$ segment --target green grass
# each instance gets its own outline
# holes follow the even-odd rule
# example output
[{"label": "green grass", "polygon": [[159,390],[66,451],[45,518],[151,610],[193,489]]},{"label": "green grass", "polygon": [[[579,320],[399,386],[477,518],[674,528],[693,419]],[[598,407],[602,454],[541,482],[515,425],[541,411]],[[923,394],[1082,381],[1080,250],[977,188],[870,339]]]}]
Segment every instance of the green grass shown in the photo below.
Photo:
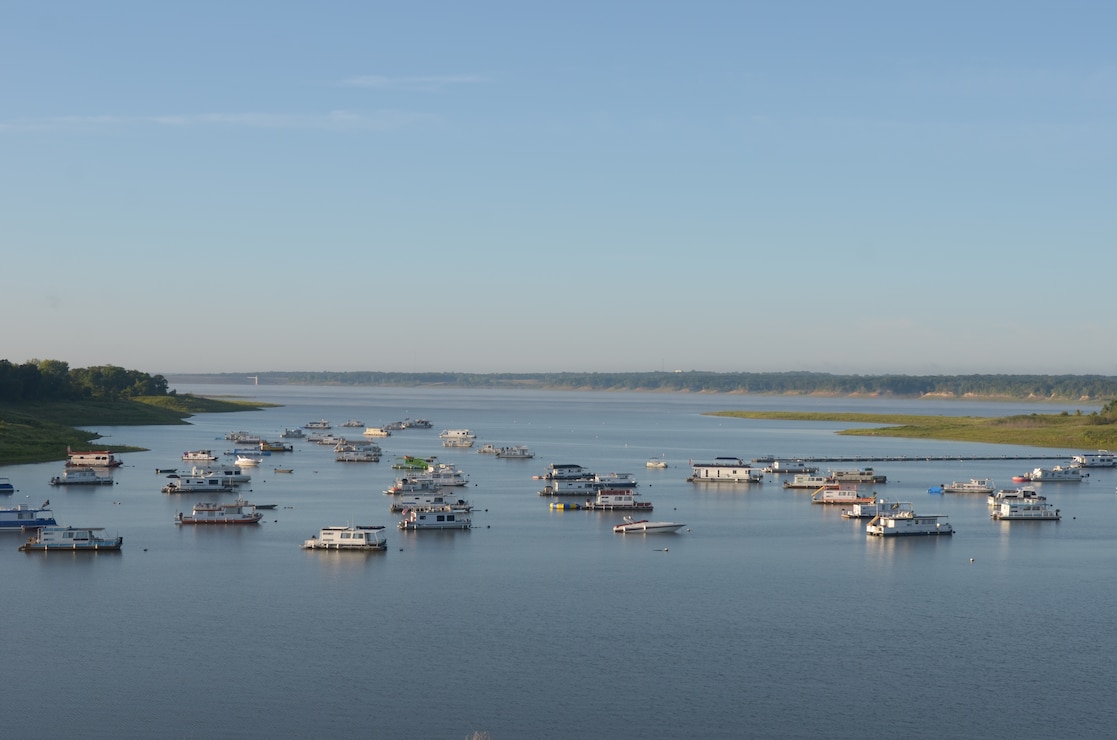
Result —
[{"label": "green grass", "polygon": [[68,446],[78,449],[88,449],[92,446],[117,452],[141,451],[142,447],[96,444],[99,435],[80,428],[84,426],[133,426],[187,424],[186,418],[197,413],[215,413],[250,410],[273,404],[207,398],[188,395],[160,397],[144,397],[126,401],[107,401],[89,400],[19,404],[0,404],[0,465],[45,462],[66,459]]},{"label": "green grass", "polygon": [[842,430],[839,434],[855,436],[881,436],[1078,449],[1117,449],[1117,424],[1112,419],[1095,414],[1031,414],[1006,417],[971,417],[841,413],[721,411],[710,415],[727,417],[797,421],[815,421],[883,424],[888,426]]}]

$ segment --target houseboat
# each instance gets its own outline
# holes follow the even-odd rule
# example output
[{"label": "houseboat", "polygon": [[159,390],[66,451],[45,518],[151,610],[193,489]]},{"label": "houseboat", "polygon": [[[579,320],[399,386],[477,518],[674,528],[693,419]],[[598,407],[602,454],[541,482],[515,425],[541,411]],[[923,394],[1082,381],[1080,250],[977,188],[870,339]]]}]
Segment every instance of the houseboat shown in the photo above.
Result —
[{"label": "houseboat", "polygon": [[362,434],[369,437],[387,437],[391,436],[391,432],[383,427],[366,427]]},{"label": "houseboat", "polygon": [[12,508],[0,508],[0,531],[14,531],[56,525],[57,523],[53,516],[53,512],[48,508],[49,501],[37,508],[24,504],[20,504]]},{"label": "houseboat", "polygon": [[315,550],[376,551],[385,551],[387,546],[383,532],[384,526],[358,526],[331,526],[322,528],[318,534],[305,541],[301,548]]},{"label": "houseboat", "polygon": [[875,495],[866,495],[858,491],[857,486],[843,485],[834,489],[824,489],[816,491],[811,498],[813,504],[833,505],[846,504],[867,504],[875,502]]},{"label": "houseboat", "polygon": [[233,485],[248,484],[251,480],[251,475],[234,465],[223,465],[221,466],[193,466],[192,471],[192,477],[210,477],[225,481]]},{"label": "houseboat", "polygon": [[287,438],[300,439],[305,438],[305,432],[300,428],[285,428],[284,432],[281,435],[282,438]]},{"label": "houseboat", "polygon": [[937,487],[932,487],[927,490],[931,493],[978,494],[985,495],[991,495],[996,489],[994,482],[988,478],[984,479],[972,479],[967,482],[955,481],[949,484],[941,484]]},{"label": "houseboat", "polygon": [[293,445],[287,443],[263,440],[259,444],[259,450],[262,452],[293,452]]},{"label": "houseboat", "polygon": [[1014,489],[1003,489],[988,497],[987,502],[990,507],[995,507],[999,506],[1004,502],[1042,502],[1046,501],[1046,497],[1038,494],[1034,487],[1021,487]]},{"label": "houseboat", "polygon": [[232,441],[238,444],[256,445],[263,441],[259,435],[243,431],[237,431],[226,434],[224,439]]},{"label": "houseboat", "polygon": [[1003,500],[1000,504],[994,507],[991,513],[991,518],[1003,521],[1057,521],[1061,519],[1060,511],[1044,501]]},{"label": "houseboat", "polygon": [[14,486],[7,477],[0,477],[0,495],[10,495],[14,494],[15,490]]},{"label": "houseboat", "polygon": [[789,474],[793,475],[806,474],[815,474],[820,469],[816,466],[810,465],[801,460],[777,460],[770,461],[770,464],[763,468],[763,472],[771,474]]},{"label": "houseboat", "polygon": [[433,480],[428,478],[412,477],[402,477],[396,479],[392,486],[382,492],[389,495],[395,495],[413,493],[431,493],[440,490],[438,485]]},{"label": "houseboat", "polygon": [[814,491],[822,489],[835,489],[839,487],[838,483],[832,481],[826,477],[812,474],[798,474],[793,476],[792,480],[783,482],[783,488],[788,489],[795,489],[810,490]]},{"label": "houseboat", "polygon": [[865,483],[882,484],[887,482],[886,476],[875,473],[874,469],[869,467],[853,470],[842,470],[830,471],[829,477],[833,482],[842,483]]},{"label": "houseboat", "polygon": [[350,419],[345,422],[340,426],[350,428],[359,428],[365,426],[364,422],[359,420],[354,419]]},{"label": "houseboat", "polygon": [[593,477],[593,473],[585,469],[583,466],[574,464],[550,464],[544,474],[535,477],[536,479],[545,480],[569,480]]},{"label": "houseboat", "polygon": [[541,491],[537,492],[542,496],[593,496],[598,491],[605,487],[598,482],[595,476],[589,478],[567,479],[550,479]]},{"label": "houseboat", "polygon": [[117,459],[113,453],[108,451],[73,451],[67,448],[67,452],[68,456],[66,466],[71,467],[80,467],[113,468],[121,466],[123,462]]},{"label": "houseboat", "polygon": [[86,467],[64,468],[62,475],[50,477],[49,484],[53,486],[98,485],[112,485],[114,481],[111,475],[101,475],[95,469]]},{"label": "houseboat", "polygon": [[652,503],[647,501],[640,501],[636,500],[634,491],[630,489],[603,489],[598,491],[595,499],[586,501],[584,508],[591,510],[628,510],[649,511],[653,509]]},{"label": "houseboat", "polygon": [[703,463],[694,463],[691,477],[687,478],[687,482],[716,483],[758,483],[763,481],[763,471],[755,468],[736,457],[717,457],[713,462]]},{"label": "houseboat", "polygon": [[399,499],[393,501],[389,508],[392,513],[400,513],[409,509],[432,507],[448,507],[467,512],[472,511],[472,506],[468,501],[461,499],[454,499],[437,491],[434,492],[402,494]]},{"label": "houseboat", "polygon": [[263,515],[257,511],[255,506],[239,497],[235,502],[226,504],[218,503],[199,503],[194,506],[190,515],[185,515],[180,512],[175,515],[175,523],[181,525],[235,524],[257,524]]},{"label": "houseboat", "polygon": [[234,492],[237,484],[220,476],[212,475],[199,475],[183,476],[176,474],[167,475],[167,483],[160,489],[162,493],[175,494],[209,492]]},{"label": "houseboat", "polygon": [[842,510],[841,517],[848,519],[871,519],[879,515],[900,512],[912,511],[912,504],[904,502],[890,502],[880,499],[871,503],[854,504],[850,509]]},{"label": "houseboat", "polygon": [[1095,452],[1077,454],[1072,457],[1073,464],[1079,467],[1115,467],[1115,453],[1105,450],[1099,450]]},{"label": "houseboat", "polygon": [[439,434],[443,447],[456,448],[460,447],[465,448],[472,447],[475,441],[476,437],[469,429],[455,429],[453,430],[444,430]]},{"label": "houseboat", "polygon": [[27,542],[20,545],[19,550],[24,552],[47,551],[86,551],[95,552],[104,551],[115,552],[121,550],[123,538],[119,536],[115,537],[105,537],[101,535],[105,528],[82,528],[51,525],[37,528]]},{"label": "houseboat", "polygon": [[211,450],[207,449],[205,450],[192,450],[184,452],[182,456],[183,461],[205,462],[216,461],[219,457]]},{"label": "houseboat", "polygon": [[666,469],[668,465],[667,461],[659,457],[654,457],[647,460],[644,467],[651,469]]},{"label": "houseboat", "polygon": [[329,421],[325,419],[322,419],[317,421],[311,421],[303,425],[305,429],[326,430],[331,429],[331,425]]},{"label": "houseboat", "polygon": [[491,454],[495,455],[499,448],[491,443],[486,443],[480,447],[477,451],[480,454]]},{"label": "houseboat", "polygon": [[431,506],[414,508],[404,512],[404,518],[397,525],[400,530],[455,529],[469,529],[471,525],[471,518],[469,513],[447,506]]},{"label": "houseboat", "polygon": [[408,418],[404,420],[404,427],[408,429],[429,429],[433,426],[431,421],[421,418],[412,420]]},{"label": "houseboat", "polygon": [[340,462],[380,462],[380,453],[376,450],[351,447],[348,449],[343,449],[339,451],[335,451],[335,461]]},{"label": "houseboat", "polygon": [[1080,468],[1072,467],[1056,466],[1052,468],[1046,468],[1038,467],[1028,474],[1028,480],[1035,482],[1079,482],[1084,478]]},{"label": "houseboat", "polygon": [[866,527],[866,534],[870,536],[919,536],[952,535],[953,530],[950,524],[944,521],[945,517],[916,515],[909,507],[905,508],[898,503],[889,505],[897,507],[894,511],[874,517]]},{"label": "houseboat", "polygon": [[517,446],[503,447],[499,448],[494,454],[499,458],[516,459],[529,459],[534,458],[534,453],[529,447],[522,445],[515,445]]}]

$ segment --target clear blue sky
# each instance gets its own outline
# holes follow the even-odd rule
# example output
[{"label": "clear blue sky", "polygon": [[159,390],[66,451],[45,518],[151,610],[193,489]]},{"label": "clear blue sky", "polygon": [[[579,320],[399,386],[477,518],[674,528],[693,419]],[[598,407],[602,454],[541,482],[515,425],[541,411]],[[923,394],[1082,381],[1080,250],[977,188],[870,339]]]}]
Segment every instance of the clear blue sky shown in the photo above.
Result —
[{"label": "clear blue sky", "polygon": [[1117,4],[1109,2],[695,2],[149,2],[10,0],[0,6],[0,359],[60,359],[75,367],[110,364],[159,373],[274,370],[497,371],[796,370],[869,373],[1117,373],[1114,269],[1117,263]]}]

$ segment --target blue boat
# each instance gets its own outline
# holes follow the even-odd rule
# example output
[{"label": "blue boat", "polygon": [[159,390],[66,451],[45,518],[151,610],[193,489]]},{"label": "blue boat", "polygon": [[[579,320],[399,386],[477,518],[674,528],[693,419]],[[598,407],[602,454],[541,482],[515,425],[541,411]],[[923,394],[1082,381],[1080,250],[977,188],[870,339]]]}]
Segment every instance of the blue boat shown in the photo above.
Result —
[{"label": "blue boat", "polygon": [[36,508],[25,504],[21,504],[13,508],[0,508],[0,531],[20,530],[55,525],[56,521],[47,501],[42,507]]}]

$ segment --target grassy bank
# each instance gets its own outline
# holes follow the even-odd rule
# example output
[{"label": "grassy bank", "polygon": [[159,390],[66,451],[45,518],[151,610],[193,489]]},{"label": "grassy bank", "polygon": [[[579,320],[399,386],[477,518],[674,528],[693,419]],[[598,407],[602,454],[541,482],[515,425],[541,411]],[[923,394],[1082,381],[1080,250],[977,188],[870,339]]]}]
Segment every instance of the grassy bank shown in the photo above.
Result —
[{"label": "grassy bank", "polygon": [[867,424],[882,424],[887,426],[842,430],[839,434],[857,436],[884,436],[1090,450],[1097,449],[1117,449],[1117,423],[1096,414],[1075,414],[1063,413],[1054,415],[1032,414],[1003,417],[973,417],[838,413],[722,411],[710,415],[727,417],[797,421],[844,422]]},{"label": "grassy bank", "polygon": [[145,448],[114,445],[95,444],[99,436],[80,427],[87,426],[131,426],[187,424],[186,418],[197,413],[217,413],[250,410],[270,405],[253,402],[223,400],[185,395],[145,397],[124,401],[106,401],[90,400],[0,405],[0,465],[45,462],[66,459],[66,448],[87,449],[92,446],[117,452],[141,451]]}]

